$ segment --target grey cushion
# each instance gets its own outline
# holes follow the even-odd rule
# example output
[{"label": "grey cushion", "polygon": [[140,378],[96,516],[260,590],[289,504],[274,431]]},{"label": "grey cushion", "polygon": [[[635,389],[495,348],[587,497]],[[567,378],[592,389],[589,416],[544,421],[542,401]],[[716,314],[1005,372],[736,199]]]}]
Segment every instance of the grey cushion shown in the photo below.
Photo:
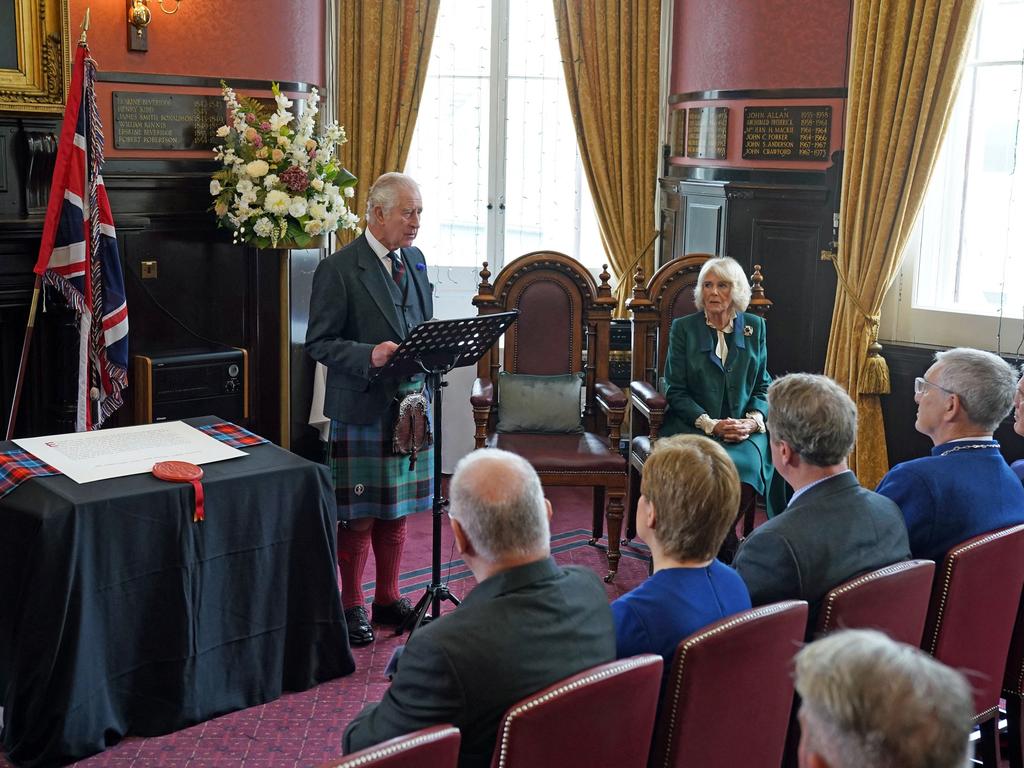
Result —
[{"label": "grey cushion", "polygon": [[499,375],[498,395],[499,399],[497,432],[510,432],[579,433],[583,431],[581,400],[583,373],[549,376],[503,373]]}]

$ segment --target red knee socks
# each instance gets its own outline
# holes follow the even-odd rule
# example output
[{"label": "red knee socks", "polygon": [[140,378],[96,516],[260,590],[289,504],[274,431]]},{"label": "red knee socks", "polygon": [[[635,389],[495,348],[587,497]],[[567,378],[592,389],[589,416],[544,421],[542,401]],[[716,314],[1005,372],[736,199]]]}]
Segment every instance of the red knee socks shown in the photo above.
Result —
[{"label": "red knee socks", "polygon": [[365,596],[362,589],[362,576],[368,555],[371,538],[371,527],[358,530],[339,526],[337,533],[337,553],[342,579],[342,604],[344,610],[365,605]]},{"label": "red knee socks", "polygon": [[400,561],[406,537],[406,521],[404,517],[393,520],[375,519],[372,530],[372,543],[376,566],[376,584],[374,602],[380,605],[390,605],[400,599],[399,582]]}]

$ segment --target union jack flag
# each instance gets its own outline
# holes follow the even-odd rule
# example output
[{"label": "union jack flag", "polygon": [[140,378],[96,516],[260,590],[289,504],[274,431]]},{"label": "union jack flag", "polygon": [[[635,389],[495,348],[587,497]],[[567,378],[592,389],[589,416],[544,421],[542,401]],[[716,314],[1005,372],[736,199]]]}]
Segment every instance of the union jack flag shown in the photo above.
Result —
[{"label": "union jack flag", "polygon": [[79,338],[76,431],[96,429],[123,403],[122,391],[127,385],[128,323],[123,273],[119,259],[114,224],[100,170],[103,162],[103,133],[95,99],[95,64],[83,42],[76,50],[72,78],[35,272],[60,293],[79,316]]}]

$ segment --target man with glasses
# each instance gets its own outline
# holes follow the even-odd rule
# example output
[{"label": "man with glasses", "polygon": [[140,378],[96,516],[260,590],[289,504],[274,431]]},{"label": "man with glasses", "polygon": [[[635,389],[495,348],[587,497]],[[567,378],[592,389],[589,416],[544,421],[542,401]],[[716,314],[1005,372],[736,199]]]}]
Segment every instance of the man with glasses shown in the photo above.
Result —
[{"label": "man with glasses", "polygon": [[1013,404],[1016,382],[1015,372],[1005,361],[991,353],[969,348],[957,348],[935,354],[935,363],[915,383],[915,400],[918,406],[915,428],[933,441],[932,455],[893,466],[876,490],[898,503],[908,528],[912,556],[940,561],[949,549],[967,539],[986,532],[1024,522],[1024,487],[1001,456],[999,444],[992,435]]}]

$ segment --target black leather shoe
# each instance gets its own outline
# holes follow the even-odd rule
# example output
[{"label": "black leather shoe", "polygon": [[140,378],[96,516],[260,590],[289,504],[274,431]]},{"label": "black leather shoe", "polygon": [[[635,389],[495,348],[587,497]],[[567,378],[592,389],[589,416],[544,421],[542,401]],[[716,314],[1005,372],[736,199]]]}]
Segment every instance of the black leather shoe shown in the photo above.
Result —
[{"label": "black leather shoe", "polygon": [[397,626],[402,624],[413,612],[413,608],[409,599],[402,598],[397,601],[388,605],[381,605],[375,602],[372,605],[372,619],[374,623],[392,626]]},{"label": "black leather shoe", "polygon": [[350,645],[354,647],[364,646],[374,641],[374,632],[369,622],[365,608],[362,606],[357,606],[344,611],[347,626]]}]

